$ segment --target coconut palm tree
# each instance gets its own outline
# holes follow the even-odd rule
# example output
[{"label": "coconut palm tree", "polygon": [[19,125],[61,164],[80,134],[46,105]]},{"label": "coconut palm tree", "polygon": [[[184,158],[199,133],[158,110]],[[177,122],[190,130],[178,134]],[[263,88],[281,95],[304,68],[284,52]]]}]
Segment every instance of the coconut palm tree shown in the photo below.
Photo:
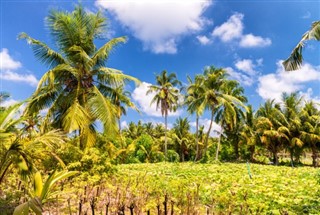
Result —
[{"label": "coconut palm tree", "polygon": [[180,93],[179,95],[179,89],[175,88],[181,86],[181,83],[177,78],[175,73],[166,74],[168,73],[165,70],[160,73],[162,74],[156,76],[156,85],[153,85],[149,86],[149,90],[147,91],[147,95],[151,93],[155,93],[155,95],[152,100],[150,104],[156,103],[156,106],[158,110],[160,108],[162,116],[164,116],[165,122],[165,142],[164,146],[165,148],[164,151],[166,156],[167,154],[167,119],[169,112],[173,112],[177,110]]},{"label": "coconut palm tree", "polygon": [[[18,111],[21,104],[16,104],[16,105],[9,107],[4,111],[0,113],[0,184],[2,183],[5,177],[11,168],[17,169],[23,178],[30,175],[34,169],[33,161],[42,157],[48,156],[52,156],[58,160],[63,166],[63,162],[55,155],[54,150],[56,148],[60,145],[65,142],[65,135],[61,131],[53,130],[47,132],[42,129],[36,129],[32,136],[26,128],[21,126],[22,121],[26,119],[26,117],[17,117]],[[18,130],[18,125],[23,128]]]},{"label": "coconut palm tree", "polygon": [[[241,122],[245,117],[244,110],[245,108],[240,108],[245,106],[242,104],[247,102],[247,99],[244,94],[244,90],[237,81],[233,80],[227,80],[222,87],[222,92],[226,95],[231,96],[237,100],[237,102],[232,102],[226,101],[218,105],[216,112],[216,116],[215,118],[216,122],[220,124],[224,131],[224,132],[228,134],[227,136],[233,138],[230,138],[232,143],[234,147],[235,157],[237,160],[239,157],[239,146],[240,128]],[[219,150],[217,148],[216,153],[216,161],[218,158],[218,154]],[[221,139],[221,131],[219,137]],[[220,140],[217,142],[220,143]]]},{"label": "coconut palm tree", "polygon": [[118,121],[119,131],[120,133],[121,129],[121,126],[120,119],[122,115],[126,115],[126,107],[128,107],[138,110],[135,105],[135,104],[131,102],[130,97],[130,92],[125,90],[123,85],[120,85],[113,88],[112,87],[106,88],[104,88],[103,93],[107,94],[116,108],[116,116]]},{"label": "coconut palm tree", "polygon": [[187,87],[187,93],[185,97],[185,104],[187,107],[187,111],[192,114],[195,113],[196,115],[196,131],[195,135],[196,149],[195,161],[197,161],[199,157],[199,137],[198,133],[199,129],[199,118],[203,113],[205,109],[205,104],[201,99],[201,95],[203,95],[205,91],[203,84],[204,80],[204,76],[200,75],[198,75],[194,78],[194,82],[189,76],[187,77],[189,84]]},{"label": "coconut palm tree", "polygon": [[191,140],[189,131],[190,129],[190,123],[187,118],[183,118],[179,117],[174,124],[172,131],[173,132],[172,137],[172,139],[176,142],[179,149],[180,156],[181,162],[184,162],[185,160],[185,156],[189,154],[188,150],[188,146],[190,145]]},{"label": "coconut palm tree", "polygon": [[297,93],[293,93],[289,94],[284,93],[282,96],[283,107],[283,111],[282,111],[288,123],[286,126],[289,130],[288,136],[289,138],[288,146],[290,153],[290,157],[292,166],[294,165],[293,162],[293,158],[295,154],[296,156],[296,162],[299,162],[302,147],[304,143],[301,139],[301,122],[300,118],[302,101],[302,97],[299,97]]},{"label": "coconut palm tree", "polygon": [[302,110],[301,115],[302,126],[301,130],[301,139],[305,141],[306,145],[311,149],[312,153],[312,163],[314,167],[318,167],[318,152],[320,148],[320,112],[317,108],[315,103],[311,101],[310,101],[305,104],[305,105]]},{"label": "coconut palm tree", "polygon": [[290,133],[289,129],[284,125],[288,124],[284,115],[281,111],[280,105],[273,100],[267,100],[264,105],[260,107],[257,111],[257,124],[256,122],[257,131],[260,136],[261,142],[266,145],[268,150],[272,153],[273,157],[273,163],[278,166],[278,152],[283,148],[283,143],[290,141],[288,134]]},{"label": "coconut palm tree", "polygon": [[25,33],[19,35],[19,39],[26,39],[31,46],[36,57],[49,68],[39,81],[38,86],[27,105],[26,114],[38,113],[40,110],[47,109],[46,120],[57,128],[61,128],[67,132],[71,132],[78,131],[80,138],[80,144],[82,148],[94,144],[95,140],[95,134],[94,123],[97,119],[103,123],[105,131],[116,129],[117,109],[104,90],[106,88],[111,88],[123,85],[125,80],[139,80],[124,74],[118,70],[106,67],[105,65],[110,53],[115,46],[126,41],[126,37],[120,37],[112,39],[99,48],[95,47],[94,40],[102,37],[105,33],[106,20],[99,12],[95,14],[86,12],[81,6],[77,6],[72,13],[52,10],[46,19],[47,25],[50,32],[54,39],[58,52],[52,49],[44,43],[38,40],[32,38]]},{"label": "coconut palm tree", "polygon": [[300,41],[296,46],[291,53],[291,54],[283,63],[285,70],[288,71],[296,70],[300,68],[303,61],[302,50],[304,46],[306,41],[311,40],[315,40],[319,41],[320,39],[320,21],[316,21],[312,23],[310,30],[305,33]]},{"label": "coconut palm tree", "polygon": [[[198,98],[201,105],[205,105],[205,108],[211,112],[211,116],[209,128],[207,134],[205,141],[204,150],[204,155],[205,157],[208,146],[208,142],[213,123],[215,115],[220,108],[224,107],[229,112],[227,116],[233,118],[234,114],[230,114],[235,112],[235,107],[239,105],[243,105],[241,101],[235,97],[224,92],[223,90],[228,83],[227,77],[227,73],[224,69],[220,68],[215,68],[214,66],[210,66],[205,69],[203,75],[204,79],[203,84],[204,89],[204,93]],[[219,149],[219,142],[217,146]]]}]

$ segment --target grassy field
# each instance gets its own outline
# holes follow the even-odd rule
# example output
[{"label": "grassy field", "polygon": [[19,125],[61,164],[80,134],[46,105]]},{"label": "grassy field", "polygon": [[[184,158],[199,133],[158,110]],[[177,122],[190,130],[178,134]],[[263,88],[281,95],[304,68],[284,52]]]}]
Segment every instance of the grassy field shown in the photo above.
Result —
[{"label": "grassy field", "polygon": [[[319,169],[308,167],[301,167],[297,168],[250,164],[250,172],[253,178],[250,178],[247,164],[235,164],[231,163],[215,164],[169,163],[158,163],[156,164],[138,164],[120,165],[116,167],[116,172],[99,184],[99,188],[92,188],[89,192],[87,187],[85,192],[87,203],[93,196],[97,196],[95,206],[101,213],[108,207],[109,212],[124,211],[129,214],[130,208],[136,214],[147,214],[148,210],[152,214],[172,214],[297,214],[320,214],[320,185],[318,181]],[[90,206],[84,202],[83,208],[90,212]]]}]

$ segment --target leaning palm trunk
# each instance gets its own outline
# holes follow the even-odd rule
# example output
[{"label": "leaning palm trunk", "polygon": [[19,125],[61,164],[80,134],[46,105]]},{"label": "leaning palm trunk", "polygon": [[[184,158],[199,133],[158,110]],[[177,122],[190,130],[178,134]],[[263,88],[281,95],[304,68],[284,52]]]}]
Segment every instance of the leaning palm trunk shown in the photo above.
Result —
[{"label": "leaning palm trunk", "polygon": [[199,118],[197,114],[196,121],[196,151],[195,160],[193,161],[197,161],[199,156],[199,144],[198,133],[199,119]]},{"label": "leaning palm trunk", "polygon": [[312,158],[313,162],[312,160],[313,167],[317,167],[318,165],[317,158],[318,160],[318,155],[317,150],[315,146],[313,146],[312,149]]},{"label": "leaning palm trunk", "polygon": [[216,151],[216,155],[215,160],[218,161],[219,157],[220,146],[221,140],[222,131],[222,127],[221,125],[221,129],[219,133],[219,138],[218,139]]},{"label": "leaning palm trunk", "polygon": [[165,146],[164,144],[165,157],[167,157],[167,113],[165,113]]},{"label": "leaning palm trunk", "polygon": [[213,111],[212,111],[210,124],[206,137],[205,143],[204,156],[206,156],[207,149],[208,147],[208,143],[209,137],[212,127],[214,115]]}]

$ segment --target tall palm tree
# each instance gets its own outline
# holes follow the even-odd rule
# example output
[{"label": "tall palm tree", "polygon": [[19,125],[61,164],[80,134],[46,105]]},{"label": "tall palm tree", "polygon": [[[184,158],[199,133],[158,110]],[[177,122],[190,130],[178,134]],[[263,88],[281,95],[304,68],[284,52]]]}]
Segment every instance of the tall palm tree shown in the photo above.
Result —
[{"label": "tall palm tree", "polygon": [[302,126],[301,130],[301,139],[304,140],[312,152],[312,162],[314,167],[318,167],[318,152],[320,148],[320,112],[317,108],[315,103],[311,101],[310,101],[305,104],[305,105],[302,110],[301,115]]},{"label": "tall palm tree", "polygon": [[103,92],[106,93],[111,100],[114,105],[115,105],[116,109],[116,116],[118,121],[119,131],[120,133],[121,129],[121,126],[120,119],[122,115],[126,115],[126,107],[128,107],[138,110],[135,105],[135,104],[131,102],[130,97],[130,92],[125,90],[123,85],[120,85],[113,88],[112,87],[108,88],[105,88]]},{"label": "tall palm tree", "polygon": [[[232,143],[234,147],[235,157],[237,159],[239,158],[240,124],[241,121],[245,118],[244,109],[246,109],[242,103],[248,102],[244,94],[244,90],[237,81],[233,80],[227,80],[222,87],[221,91],[226,95],[231,96],[237,99],[237,102],[232,102],[226,101],[219,104],[216,111],[216,116],[215,118],[216,122],[220,124],[223,129],[228,134],[227,136],[231,138]],[[218,158],[218,154],[219,150],[217,148],[216,153],[216,161]],[[221,133],[220,131],[219,140],[221,137]],[[220,140],[217,142],[220,143]]]},{"label": "tall palm tree", "polygon": [[[204,89],[204,93],[200,95],[198,102],[202,105],[205,105],[205,108],[211,112],[211,116],[209,128],[207,134],[205,141],[204,152],[205,157],[208,146],[208,142],[213,123],[214,117],[219,109],[224,106],[229,113],[228,116],[232,116],[235,114],[231,114],[231,112],[235,113],[235,107],[239,105],[243,105],[241,101],[235,97],[224,92],[223,89],[228,83],[227,77],[227,73],[224,69],[220,68],[215,68],[214,66],[210,66],[205,69],[203,75],[204,79],[203,84]],[[217,146],[219,149],[219,142]]]},{"label": "tall palm tree", "polygon": [[198,136],[199,130],[199,118],[203,113],[205,109],[205,103],[200,99],[202,94],[204,94],[205,90],[203,86],[204,78],[205,77],[201,75],[197,75],[194,79],[194,83],[193,81],[188,75],[187,79],[188,78],[189,85],[187,87],[187,93],[185,97],[185,104],[187,107],[187,111],[192,114],[195,113],[196,115],[196,132],[195,136],[196,146],[196,150],[195,161],[197,161],[199,157],[199,134]]},{"label": "tall palm tree", "polygon": [[303,61],[302,50],[304,46],[306,41],[311,40],[315,40],[319,41],[320,39],[320,21],[316,21],[312,23],[310,30],[305,33],[300,41],[296,46],[291,53],[291,54],[283,63],[285,70],[288,71],[296,70],[300,68]]},{"label": "tall palm tree", "polygon": [[165,141],[164,148],[165,154],[167,157],[167,119],[169,112],[175,112],[178,106],[179,95],[180,97],[179,90],[179,89],[175,88],[181,86],[181,83],[177,78],[175,73],[166,74],[168,73],[165,70],[161,72],[161,74],[156,76],[156,85],[153,85],[149,86],[149,91],[148,89],[147,94],[154,92],[155,94],[154,98],[152,99],[151,104],[156,103],[156,106],[158,110],[160,108],[162,116],[164,116],[165,122]]},{"label": "tall palm tree", "polygon": [[183,118],[179,117],[174,124],[172,131],[173,131],[173,139],[177,144],[179,148],[179,150],[181,162],[184,162],[185,160],[185,156],[188,155],[188,148],[190,141],[190,135],[189,131],[190,127],[190,123],[187,118]]},{"label": "tall palm tree", "polygon": [[131,80],[138,81],[134,78],[126,75],[120,71],[112,68],[105,67],[105,63],[115,46],[126,41],[126,37],[120,37],[112,39],[98,49],[94,44],[94,40],[103,37],[105,32],[106,20],[99,12],[95,14],[86,12],[81,6],[77,6],[72,13],[52,10],[46,19],[48,28],[53,36],[58,51],[53,50],[44,43],[38,40],[32,38],[25,33],[21,33],[19,37],[25,39],[31,45],[36,57],[49,68],[39,81],[38,86],[28,103],[26,110],[26,114],[30,114],[48,108],[46,119],[56,127],[68,132],[78,131],[80,138],[80,143],[82,147],[88,146],[94,144],[95,140],[95,130],[93,125],[96,120],[100,120],[103,124],[105,130],[116,130],[116,125],[117,109],[103,89],[110,87],[112,88],[123,84],[125,80]]},{"label": "tall palm tree", "polygon": [[282,96],[283,107],[283,111],[282,111],[288,123],[286,126],[289,130],[288,136],[289,138],[288,146],[287,146],[290,152],[290,157],[292,166],[294,165],[293,161],[294,153],[296,156],[296,162],[299,162],[299,160],[301,152],[301,148],[304,144],[304,143],[301,138],[301,120],[300,118],[302,101],[302,97],[299,97],[297,93],[293,93],[289,94],[284,93]]},{"label": "tall palm tree", "polygon": [[258,134],[260,135],[261,142],[266,145],[268,150],[272,153],[273,157],[273,161],[275,165],[278,165],[278,154],[282,147],[284,142],[288,142],[289,140],[288,133],[291,131],[284,125],[287,125],[286,119],[284,115],[281,111],[280,105],[273,100],[267,100],[264,105],[260,107],[257,111],[257,123],[256,125]]}]

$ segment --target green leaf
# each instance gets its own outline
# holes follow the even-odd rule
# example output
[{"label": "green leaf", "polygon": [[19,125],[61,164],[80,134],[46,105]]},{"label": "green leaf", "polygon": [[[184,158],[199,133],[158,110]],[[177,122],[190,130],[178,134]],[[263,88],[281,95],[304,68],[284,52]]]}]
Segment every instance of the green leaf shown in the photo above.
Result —
[{"label": "green leaf", "polygon": [[15,208],[13,215],[28,215],[29,213],[29,204],[30,203],[26,202],[22,204],[21,204]]}]

